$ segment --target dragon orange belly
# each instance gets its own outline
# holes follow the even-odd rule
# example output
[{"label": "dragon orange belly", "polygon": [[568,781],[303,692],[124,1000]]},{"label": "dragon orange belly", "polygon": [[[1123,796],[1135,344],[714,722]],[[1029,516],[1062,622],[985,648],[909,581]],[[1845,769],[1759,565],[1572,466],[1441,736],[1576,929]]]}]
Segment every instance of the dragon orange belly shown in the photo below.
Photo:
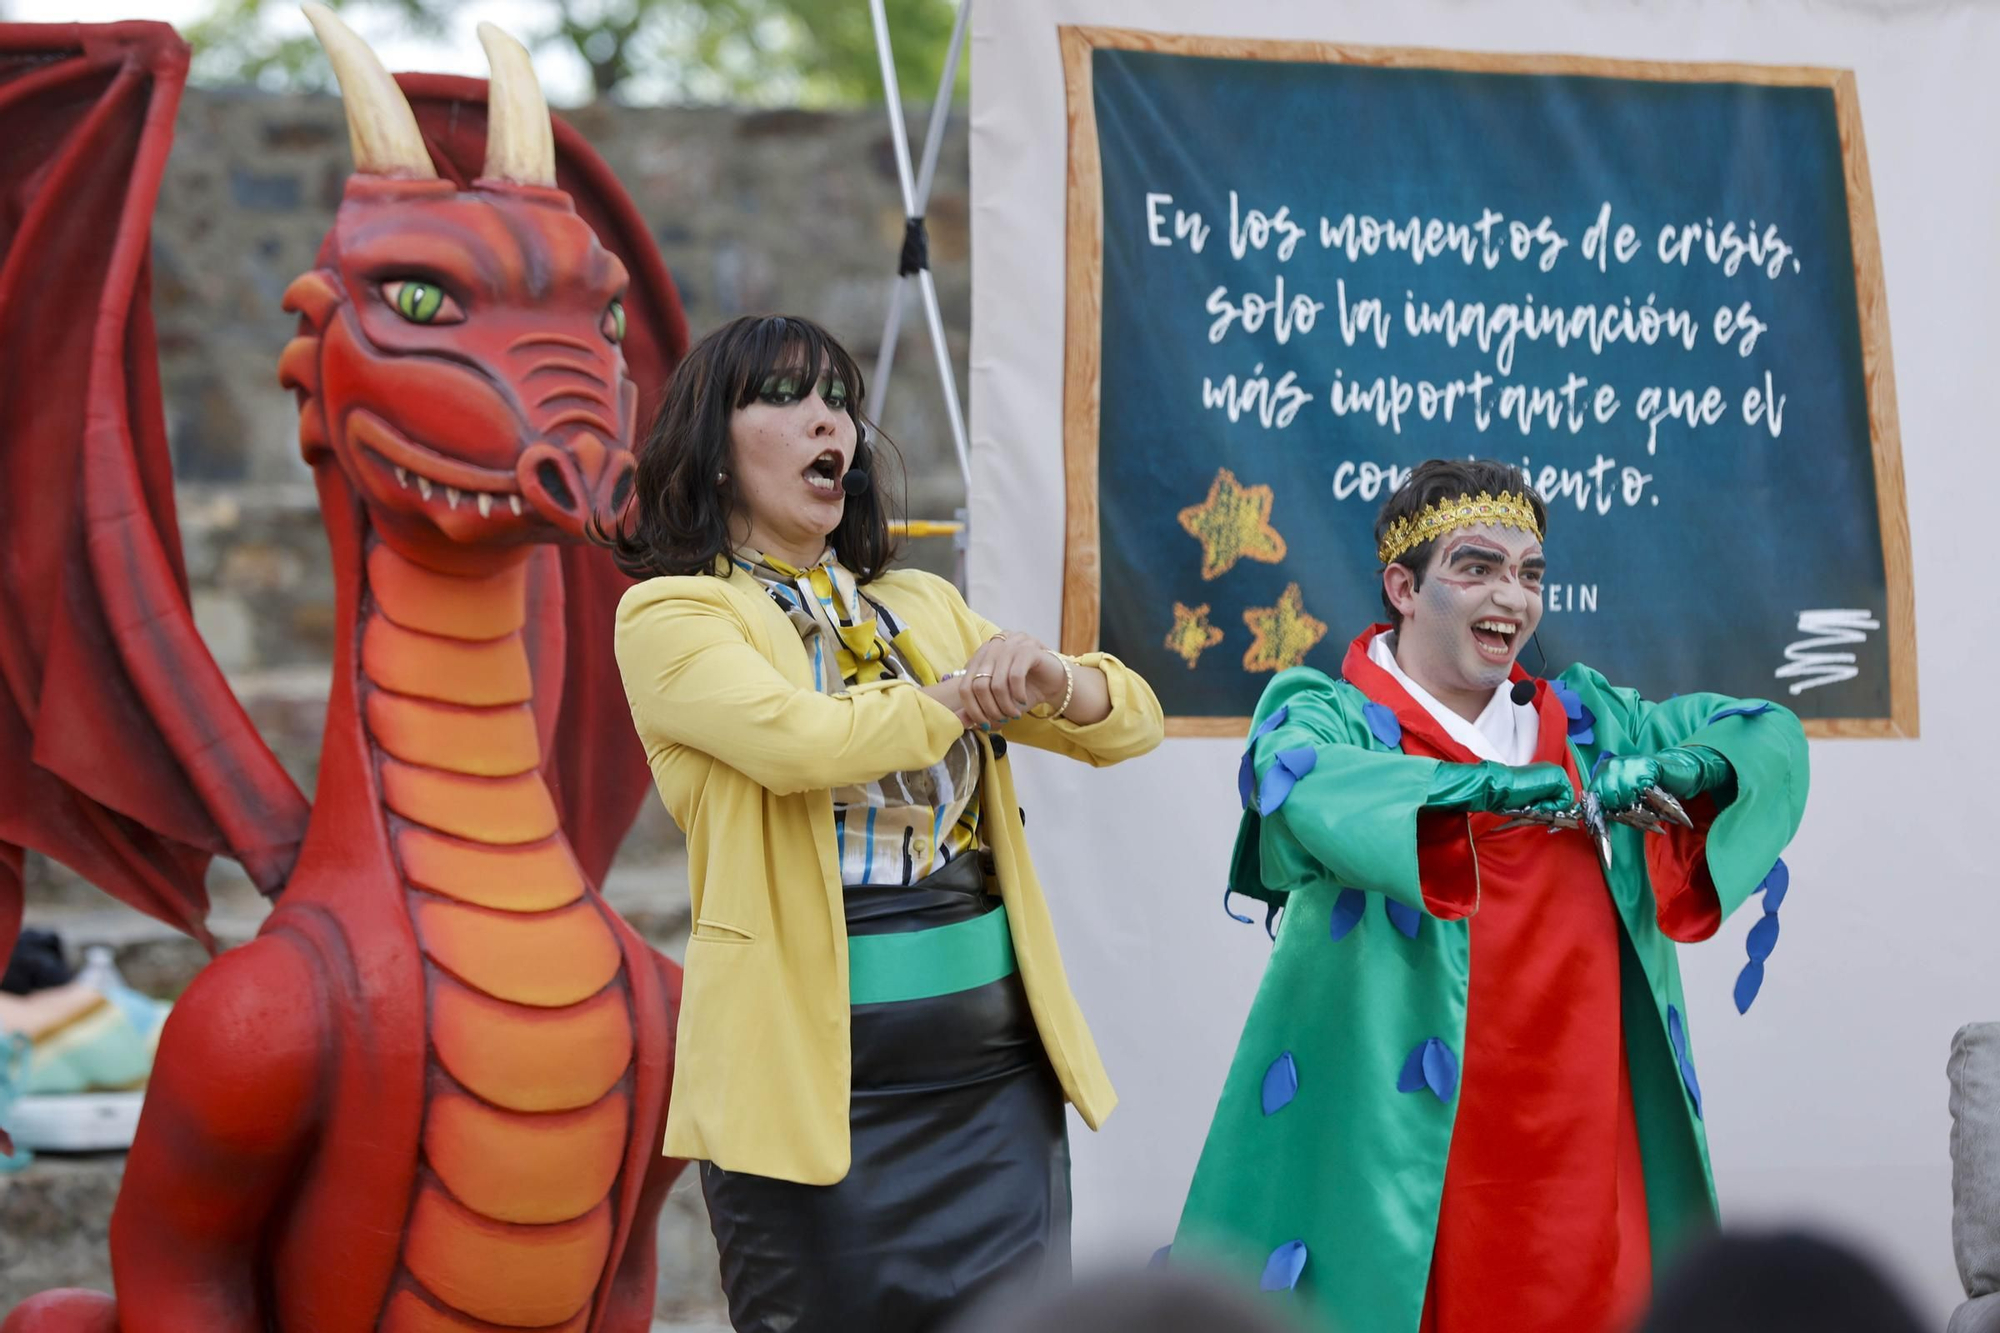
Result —
[{"label": "dragon orange belly", "polygon": [[632,1133],[633,1016],[623,954],[607,913],[557,830],[553,801],[543,779],[527,655],[522,640],[525,564],[475,579],[423,570],[378,543],[366,562],[374,613],[361,639],[366,718],[415,934],[422,950],[430,1025],[419,1182],[408,1213],[397,1282],[384,1313],[383,1330],[567,1329],[586,1325],[604,1274],[613,1234],[613,1199]]}]

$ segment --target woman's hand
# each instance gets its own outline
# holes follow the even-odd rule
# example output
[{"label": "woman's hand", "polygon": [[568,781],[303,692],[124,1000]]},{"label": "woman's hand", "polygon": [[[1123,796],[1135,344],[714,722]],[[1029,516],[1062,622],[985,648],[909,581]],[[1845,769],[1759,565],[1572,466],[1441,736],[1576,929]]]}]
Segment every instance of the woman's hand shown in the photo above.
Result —
[{"label": "woman's hand", "polygon": [[1005,716],[992,716],[983,705],[974,698],[970,685],[970,678],[962,672],[956,672],[934,685],[920,687],[921,691],[952,710],[962,726],[968,729],[997,727],[1010,719]]},{"label": "woman's hand", "polygon": [[1021,631],[1007,631],[982,644],[963,670],[924,691],[956,712],[964,726],[996,729],[1021,718],[1031,709],[1046,705],[1053,709],[1069,702],[1063,717],[1078,725],[1091,725],[1108,718],[1111,708],[1108,680],[1099,668],[1077,664],[1060,657],[1031,635]]},{"label": "woman's hand", "polygon": [[957,717],[961,725],[968,729],[981,728],[995,728],[1010,720],[1005,714],[995,715],[974,696],[969,676],[959,671],[934,685],[920,687],[922,692],[951,709]]},{"label": "woman's hand", "polygon": [[1035,706],[1062,700],[1067,679],[1061,662],[1038,640],[1022,631],[1009,631],[985,642],[972,656],[958,682],[964,686],[964,705],[961,714],[969,725],[999,726],[1017,719]]}]

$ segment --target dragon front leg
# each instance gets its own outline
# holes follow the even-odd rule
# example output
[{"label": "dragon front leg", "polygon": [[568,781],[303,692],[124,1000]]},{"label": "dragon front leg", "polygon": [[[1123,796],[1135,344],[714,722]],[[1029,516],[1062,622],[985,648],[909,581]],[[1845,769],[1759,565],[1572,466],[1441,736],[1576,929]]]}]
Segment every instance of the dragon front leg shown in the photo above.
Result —
[{"label": "dragon front leg", "polygon": [[272,1326],[265,1261],[273,1214],[296,1177],[317,1117],[325,1051],[313,960],[299,942],[285,934],[269,934],[221,956],[199,975],[170,1015],[111,1225],[110,1242],[122,1333],[260,1333]]}]

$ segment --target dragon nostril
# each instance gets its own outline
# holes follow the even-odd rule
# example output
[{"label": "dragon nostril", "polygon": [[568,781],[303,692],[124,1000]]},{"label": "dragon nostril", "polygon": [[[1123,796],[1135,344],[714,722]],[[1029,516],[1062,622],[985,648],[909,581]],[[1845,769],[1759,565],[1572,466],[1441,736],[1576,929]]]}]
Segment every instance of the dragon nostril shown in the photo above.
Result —
[{"label": "dragon nostril", "polygon": [[576,500],[561,469],[553,461],[545,460],[536,467],[536,476],[551,500],[564,510],[573,512],[577,506]]},{"label": "dragon nostril", "polygon": [[634,483],[632,470],[628,468],[622,471],[614,484],[610,505],[612,511],[615,515],[622,509],[632,492]]}]

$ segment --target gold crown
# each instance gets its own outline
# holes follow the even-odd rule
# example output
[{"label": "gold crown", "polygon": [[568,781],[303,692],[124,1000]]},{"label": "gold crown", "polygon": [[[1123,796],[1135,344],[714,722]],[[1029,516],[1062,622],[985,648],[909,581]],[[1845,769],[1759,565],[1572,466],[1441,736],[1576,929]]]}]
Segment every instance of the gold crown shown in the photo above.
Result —
[{"label": "gold crown", "polygon": [[1475,496],[1462,495],[1427,506],[1417,514],[1399,519],[1390,525],[1378,549],[1378,559],[1386,566],[1410,550],[1459,528],[1487,524],[1509,527],[1531,533],[1539,541],[1543,535],[1531,502],[1524,493],[1502,492],[1498,497],[1483,491]]}]

